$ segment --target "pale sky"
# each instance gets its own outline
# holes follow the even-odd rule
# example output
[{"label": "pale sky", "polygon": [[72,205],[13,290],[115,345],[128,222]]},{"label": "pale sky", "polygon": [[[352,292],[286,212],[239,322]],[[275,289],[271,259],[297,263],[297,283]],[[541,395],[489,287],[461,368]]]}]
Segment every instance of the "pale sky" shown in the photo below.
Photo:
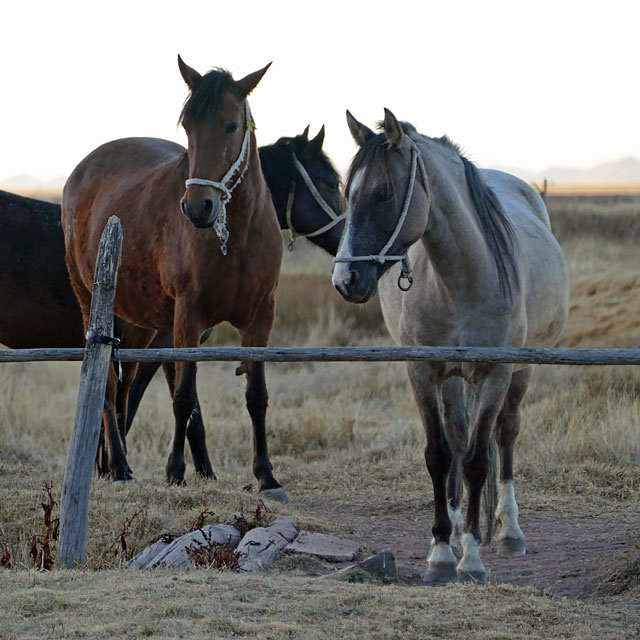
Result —
[{"label": "pale sky", "polygon": [[259,144],[271,143],[281,136],[298,134],[310,123],[312,135],[325,123],[325,148],[340,169],[345,169],[356,150],[345,122],[346,108],[369,127],[382,117],[385,106],[429,136],[450,135],[479,166],[507,166],[539,171],[551,165],[585,167],[631,155],[640,157],[640,1],[524,1],[515,0],[451,1],[406,0],[356,2],[327,0],[314,2],[216,0],[171,2],[12,1],[3,3],[0,48],[2,90],[0,104],[0,179],[25,172],[45,181],[68,173],[95,147],[114,138],[143,135],[165,138],[185,144],[186,138],[176,124],[187,90],[177,68],[177,54],[202,73],[214,66],[225,67],[238,79],[272,61],[272,65],[250,98]]}]

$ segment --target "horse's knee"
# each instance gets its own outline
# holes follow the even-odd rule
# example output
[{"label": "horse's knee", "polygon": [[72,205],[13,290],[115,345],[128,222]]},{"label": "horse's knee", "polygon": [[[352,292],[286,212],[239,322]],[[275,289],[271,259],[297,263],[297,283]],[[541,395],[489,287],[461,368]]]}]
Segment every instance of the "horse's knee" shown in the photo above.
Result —
[{"label": "horse's knee", "polygon": [[487,477],[489,466],[489,457],[488,452],[477,449],[468,451],[463,460],[462,464],[465,481],[469,487],[482,488]]},{"label": "horse's knee", "polygon": [[245,393],[245,398],[248,410],[251,412],[256,411],[266,411],[268,404],[268,394],[266,385],[249,385]]},{"label": "horse's knee", "polygon": [[190,417],[197,403],[197,399],[194,385],[189,386],[182,386],[174,392],[173,402],[174,414],[181,416],[186,416],[186,420]]},{"label": "horse's knee", "polygon": [[505,407],[499,416],[496,422],[496,442],[499,447],[509,446],[514,442],[520,430],[521,414],[519,409],[511,410]]},{"label": "horse's knee", "polygon": [[440,475],[444,475],[448,473],[451,467],[453,460],[453,454],[449,443],[444,439],[439,446],[432,446],[428,444],[425,450],[425,459],[427,468],[431,476]]}]

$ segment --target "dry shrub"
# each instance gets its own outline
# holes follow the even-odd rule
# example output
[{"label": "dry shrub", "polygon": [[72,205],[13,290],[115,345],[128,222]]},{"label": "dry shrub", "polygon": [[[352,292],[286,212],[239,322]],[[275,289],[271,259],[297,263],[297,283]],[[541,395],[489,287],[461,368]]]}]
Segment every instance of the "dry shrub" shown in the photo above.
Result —
[{"label": "dry shrub", "polygon": [[619,595],[624,593],[631,594],[635,593],[640,594],[640,541],[629,550],[615,558],[609,571],[605,573],[601,580],[601,585],[599,590],[602,595]]}]

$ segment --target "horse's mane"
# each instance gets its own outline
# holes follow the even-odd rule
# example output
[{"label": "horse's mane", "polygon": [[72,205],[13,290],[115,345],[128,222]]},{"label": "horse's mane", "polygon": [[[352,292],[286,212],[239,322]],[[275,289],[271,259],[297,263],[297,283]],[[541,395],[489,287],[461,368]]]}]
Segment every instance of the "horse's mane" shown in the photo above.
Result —
[{"label": "horse's mane", "polygon": [[[514,256],[514,242],[515,236],[513,227],[493,190],[484,183],[477,168],[463,153],[460,146],[445,135],[440,138],[431,139],[437,143],[454,151],[460,158],[464,167],[466,180],[479,224],[496,265],[501,293],[506,297],[511,297],[513,287],[518,280]],[[395,194],[395,187],[391,178],[387,152],[389,148],[385,134],[381,133],[370,138],[360,149],[352,161],[347,180],[346,193],[348,198],[353,176],[361,169],[365,170],[363,181],[366,181],[368,171],[374,171],[392,185]],[[399,122],[405,134],[417,133],[416,127],[406,122]],[[383,129],[383,123],[379,122],[378,129]]]},{"label": "horse's mane", "polygon": [[187,98],[185,102],[179,118],[179,124],[184,124],[188,122],[194,122],[204,118],[212,118],[219,107],[220,102],[228,81],[233,79],[230,72],[219,68],[215,68],[198,79],[192,91]]}]

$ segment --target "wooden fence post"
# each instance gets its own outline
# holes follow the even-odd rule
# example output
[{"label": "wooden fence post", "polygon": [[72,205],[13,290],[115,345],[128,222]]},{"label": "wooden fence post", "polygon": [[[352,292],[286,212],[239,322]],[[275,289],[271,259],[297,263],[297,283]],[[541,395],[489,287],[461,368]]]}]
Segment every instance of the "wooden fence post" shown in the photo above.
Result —
[{"label": "wooden fence post", "polygon": [[95,270],[88,336],[96,336],[87,340],[82,367],[74,427],[69,450],[62,490],[57,562],[57,567],[71,567],[85,562],[88,527],[88,511],[91,480],[96,454],[104,404],[106,386],[112,354],[112,344],[98,342],[95,337],[113,336],[113,307],[122,240],[122,231],[119,219],[112,215],[105,227],[100,243]]}]

